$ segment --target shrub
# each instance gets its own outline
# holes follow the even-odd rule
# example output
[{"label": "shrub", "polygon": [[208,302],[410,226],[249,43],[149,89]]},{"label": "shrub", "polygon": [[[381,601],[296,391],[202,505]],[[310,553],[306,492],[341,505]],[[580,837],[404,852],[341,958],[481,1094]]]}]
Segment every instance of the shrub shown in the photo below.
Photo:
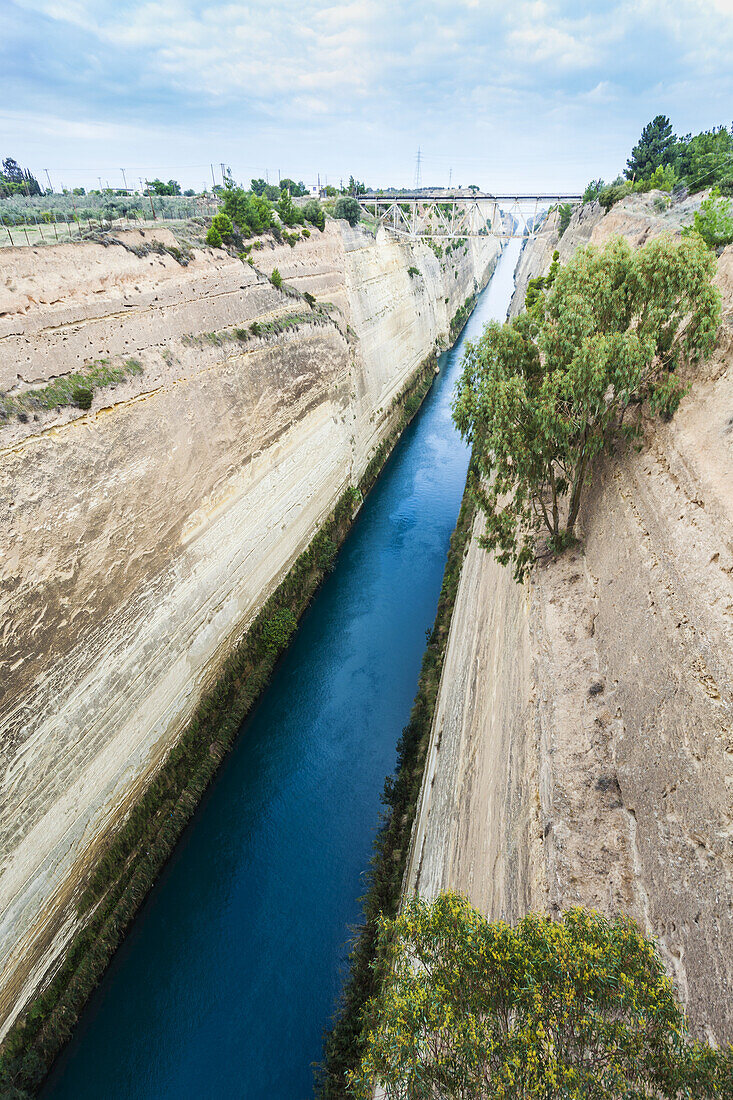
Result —
[{"label": "shrub", "polygon": [[572,216],[573,211],[573,207],[571,203],[559,204],[558,211],[558,234],[561,239],[568,226]]},{"label": "shrub", "polygon": [[303,297],[312,310],[316,304],[316,297],[311,293],[305,290]]},{"label": "shrub", "polygon": [[709,248],[714,249],[724,246],[733,242],[733,207],[730,199],[722,198],[718,188],[713,188],[710,196],[701,203],[700,211],[695,211],[693,225],[683,228],[683,236],[698,234]]},{"label": "shrub", "polygon": [[603,188],[598,195],[598,200],[606,212],[615,204],[631,192],[633,188],[630,182],[621,182],[617,181]]},{"label": "shrub", "polygon": [[337,199],[334,208],[334,218],[339,219],[347,220],[352,227],[358,223],[360,216],[360,208],[357,200],[350,196],[342,196]]},{"label": "shrub", "polygon": [[208,230],[206,237],[206,242],[210,247],[221,248],[223,243],[221,234],[217,228],[215,228],[213,224]]},{"label": "shrub", "polygon": [[347,1076],[355,1097],[371,1100],[375,1084],[382,1085],[388,1100],[410,1100],[439,1096],[445,1100],[502,1096],[538,1100],[559,1096],[606,1100],[628,1097],[722,1096],[731,1079],[731,1051],[720,1053],[687,1037],[685,1019],[656,948],[627,917],[607,919],[598,912],[572,908],[558,920],[529,913],[514,928],[502,921],[490,922],[463,898],[446,892],[431,903],[411,897],[395,920],[381,920],[380,943],[390,963],[380,994],[367,1007],[369,1030],[360,1070]]},{"label": "shrub", "polygon": [[[462,435],[474,445],[477,470],[471,488],[487,519],[482,543],[503,564],[514,563],[516,579],[523,579],[534,558],[534,534],[545,526],[555,551],[572,541],[584,484],[594,457],[616,443],[639,434],[642,426],[626,419],[630,406],[649,401],[651,412],[673,413],[683,392],[674,369],[682,356],[696,358],[712,349],[720,320],[720,295],[712,284],[716,260],[695,235],[677,244],[668,238],[656,238],[634,253],[625,239],[612,239],[602,252],[590,246],[576,251],[567,265],[557,271],[552,289],[539,297],[530,310],[504,325],[489,323],[477,345],[468,344],[454,404],[454,419]],[[561,502],[569,497],[564,525],[561,519]]]},{"label": "shrub", "polygon": [[284,649],[297,626],[297,620],[292,610],[287,607],[276,611],[264,622],[262,634],[263,642],[266,652],[271,653],[276,653]]},{"label": "shrub", "polygon": [[93,394],[91,389],[87,387],[79,386],[72,390],[72,399],[81,409],[88,410],[92,404]]},{"label": "shrub", "polygon": [[411,278],[422,275],[417,267],[411,265],[408,269],[408,274]]},{"label": "shrub", "polygon": [[270,280],[273,286],[277,289],[281,289],[283,281],[281,276],[277,267],[275,267],[271,273]]}]

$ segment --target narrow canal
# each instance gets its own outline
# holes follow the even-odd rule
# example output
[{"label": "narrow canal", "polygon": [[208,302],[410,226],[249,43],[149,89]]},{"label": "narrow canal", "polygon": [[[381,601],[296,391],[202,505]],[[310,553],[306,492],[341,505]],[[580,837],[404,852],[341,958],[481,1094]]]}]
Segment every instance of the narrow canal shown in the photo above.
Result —
[{"label": "narrow canal", "polygon": [[394,766],[396,745],[413,701],[427,630],[434,619],[447,550],[463,491],[469,453],[451,425],[450,403],[466,339],[476,339],[487,320],[505,318],[520,242],[510,242],[455,348],[441,356],[441,371],[423,406],[395,450],[340,553],[336,567],[319,592],[261,702],[244,725],[239,738],[84,1013],[77,1030],[43,1091],[46,1100],[306,1100],[313,1094],[312,1063],[321,1057],[322,1037],[340,994],[349,927],[357,924],[384,779]]}]

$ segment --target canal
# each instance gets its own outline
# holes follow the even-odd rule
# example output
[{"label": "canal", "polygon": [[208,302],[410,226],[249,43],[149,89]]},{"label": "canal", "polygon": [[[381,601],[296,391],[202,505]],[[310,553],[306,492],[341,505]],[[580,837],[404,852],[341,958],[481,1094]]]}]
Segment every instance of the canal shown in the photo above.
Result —
[{"label": "canal", "polygon": [[313,1090],[312,1063],[320,1059],[323,1035],[341,991],[350,926],[357,924],[384,779],[394,768],[396,744],[410,713],[428,629],[434,620],[449,540],[458,514],[469,455],[451,423],[450,404],[465,341],[477,338],[487,320],[505,318],[520,242],[511,241],[456,346],[440,358],[441,371],[416,418],[403,435],[342,548],[334,570],[316,596],[261,702],[244,724],[236,745],[210,788],[82,1016],[74,1037],[57,1063],[42,1093],[46,1100],[305,1100]]}]

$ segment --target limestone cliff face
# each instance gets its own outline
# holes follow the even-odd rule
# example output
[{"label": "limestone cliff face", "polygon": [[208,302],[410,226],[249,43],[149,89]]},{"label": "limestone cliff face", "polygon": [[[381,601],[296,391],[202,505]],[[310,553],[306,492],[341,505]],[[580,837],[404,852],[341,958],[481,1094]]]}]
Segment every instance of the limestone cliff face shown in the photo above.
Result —
[{"label": "limestone cliff face", "polygon": [[[68,408],[8,421],[0,430],[0,1033],[26,1003],[75,929],[74,901],[110,829],[122,819],[180,732],[206,684],[348,485],[355,483],[393,422],[392,402],[436,344],[446,340],[452,313],[491,274],[499,248],[487,239],[440,262],[431,252],[332,223],[297,246],[254,251],[258,270],[217,250],[193,250],[185,267],[174,257],[179,243],[166,231],[126,232],[116,241],[3,251],[0,258],[0,393],[18,394],[103,359],[118,365],[133,357],[143,370],[96,392],[89,412]],[[287,281],[332,304],[320,311],[275,289],[266,276],[276,264]]]},{"label": "limestone cliff face", "polygon": [[[725,315],[718,348],[709,362],[690,372],[691,389],[671,423],[650,423],[643,448],[602,462],[582,510],[582,545],[576,552],[539,561],[528,584],[521,587],[474,541],[465,563],[455,609],[407,884],[428,896],[447,886],[463,890],[490,916],[514,920],[530,908],[556,912],[575,904],[631,913],[658,941],[696,1031],[721,1041],[733,1040],[733,697],[733,452],[731,440],[733,397],[733,248],[719,259],[717,282],[723,294]],[[598,211],[586,211],[566,233],[598,243],[618,231],[638,242],[671,226],[636,198],[617,206],[602,220]],[[550,226],[535,250],[529,245],[522,260],[526,279],[545,270],[556,243]]]}]

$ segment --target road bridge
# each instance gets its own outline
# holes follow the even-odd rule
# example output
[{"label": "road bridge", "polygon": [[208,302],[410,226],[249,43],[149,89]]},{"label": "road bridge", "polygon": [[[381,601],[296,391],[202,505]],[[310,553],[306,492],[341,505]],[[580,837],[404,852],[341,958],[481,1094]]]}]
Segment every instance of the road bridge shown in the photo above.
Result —
[{"label": "road bridge", "polygon": [[423,236],[438,240],[463,239],[490,234],[504,240],[522,238],[536,234],[551,205],[568,203],[574,205],[582,201],[580,195],[556,192],[535,193],[513,192],[497,194],[469,189],[418,189],[413,191],[367,192],[357,197],[361,210],[393,233],[412,238]]}]

